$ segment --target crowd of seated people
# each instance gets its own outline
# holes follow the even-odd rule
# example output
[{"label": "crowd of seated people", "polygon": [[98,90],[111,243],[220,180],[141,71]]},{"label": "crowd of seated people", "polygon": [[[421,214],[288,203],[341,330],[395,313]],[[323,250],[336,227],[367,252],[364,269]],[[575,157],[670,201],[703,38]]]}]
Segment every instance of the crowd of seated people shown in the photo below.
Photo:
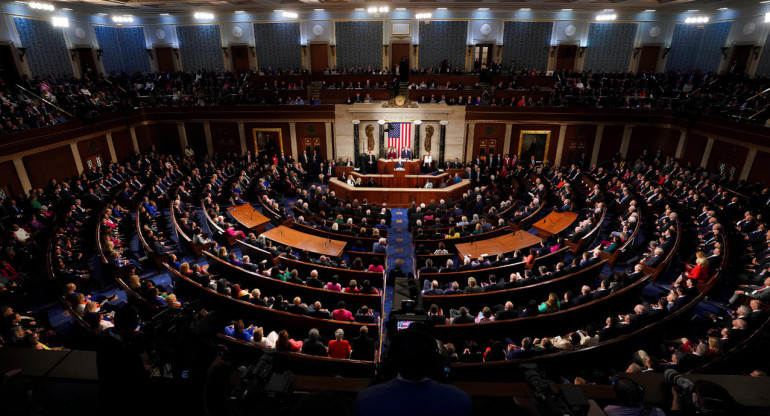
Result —
[{"label": "crowd of seated people", "polygon": [[358,336],[346,340],[344,329],[338,328],[334,334],[334,339],[328,340],[323,339],[318,329],[312,328],[308,331],[308,337],[303,340],[297,340],[291,339],[287,331],[283,330],[278,332],[272,331],[265,335],[264,328],[252,325],[246,327],[242,320],[237,320],[224,328],[223,334],[241,341],[247,342],[265,348],[274,348],[279,351],[292,352],[316,356],[340,359],[346,359],[370,361],[374,360],[376,342],[368,334],[368,327],[364,326],[360,328]]}]

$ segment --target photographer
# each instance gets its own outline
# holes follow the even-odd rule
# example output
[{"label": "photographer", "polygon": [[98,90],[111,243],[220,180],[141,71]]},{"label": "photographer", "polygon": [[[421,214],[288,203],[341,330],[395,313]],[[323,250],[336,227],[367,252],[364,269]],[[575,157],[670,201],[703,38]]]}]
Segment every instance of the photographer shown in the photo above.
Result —
[{"label": "photographer", "polygon": [[665,412],[649,403],[644,403],[644,388],[629,378],[621,377],[614,383],[614,392],[619,405],[609,405],[604,408],[604,413],[608,416],[623,416],[628,415],[651,416],[665,416]]},{"label": "photographer", "polygon": [[664,372],[665,379],[672,385],[673,398],[670,415],[676,416],[697,415],[739,415],[744,414],[744,408],[734,400],[726,389],[713,382],[703,380],[699,380],[694,383],[674,370],[669,369]]}]

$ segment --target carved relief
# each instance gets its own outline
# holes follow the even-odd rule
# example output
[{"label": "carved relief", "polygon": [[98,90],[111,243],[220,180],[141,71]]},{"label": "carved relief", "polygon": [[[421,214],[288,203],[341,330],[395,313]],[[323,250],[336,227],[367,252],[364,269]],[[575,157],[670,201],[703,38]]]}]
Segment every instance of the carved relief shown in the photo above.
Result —
[{"label": "carved relief", "polygon": [[425,139],[424,148],[426,152],[430,152],[431,150],[431,145],[432,137],[434,133],[434,128],[432,125],[428,125],[425,129],[426,134]]},{"label": "carved relief", "polygon": [[373,134],[374,130],[374,126],[372,124],[368,124],[365,129],[365,133],[367,138],[367,148],[369,151],[373,151],[375,146],[375,142]]}]

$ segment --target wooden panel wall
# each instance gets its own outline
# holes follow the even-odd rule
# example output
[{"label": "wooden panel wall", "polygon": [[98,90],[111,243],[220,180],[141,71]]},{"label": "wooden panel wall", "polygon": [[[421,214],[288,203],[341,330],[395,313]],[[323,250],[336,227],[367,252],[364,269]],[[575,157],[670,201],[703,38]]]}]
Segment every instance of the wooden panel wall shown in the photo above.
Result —
[{"label": "wooden panel wall", "polygon": [[676,153],[681,131],[664,127],[650,126],[635,126],[632,130],[627,156],[629,158],[635,158],[639,156],[645,148],[651,154],[655,154],[657,149],[661,149],[664,155],[668,154],[672,155]]},{"label": "wooden panel wall", "polygon": [[163,153],[177,153],[181,152],[181,148],[178,130],[176,123],[153,123],[151,124],[137,126],[135,129],[140,152],[148,151],[153,145],[159,151]]},{"label": "wooden panel wall", "polygon": [[110,154],[105,134],[91,139],[83,140],[77,143],[77,146],[81,161],[85,169],[88,170],[86,162],[87,159],[94,156],[101,156],[104,163],[109,163],[110,158]]},{"label": "wooden panel wall", "polygon": [[502,123],[476,123],[474,131],[474,139],[472,157],[474,157],[479,154],[480,142],[485,139],[496,139],[496,148],[495,153],[505,153],[504,144],[505,138],[506,124]]},{"label": "wooden panel wall", "polygon": [[608,125],[604,127],[600,149],[598,155],[597,163],[600,163],[609,160],[619,151],[624,131],[624,126],[620,125]]},{"label": "wooden panel wall", "polygon": [[757,153],[748,177],[749,182],[762,182],[766,184],[770,184],[770,153],[758,151]]},{"label": "wooden panel wall", "polygon": [[69,146],[65,146],[29,155],[23,158],[24,165],[32,186],[36,188],[45,188],[49,180],[53,178],[62,179],[78,175],[76,165],[71,150]]},{"label": "wooden panel wall", "polygon": [[126,129],[124,130],[120,130],[112,133],[112,137],[113,143],[118,160],[122,161],[134,154],[133,145],[131,137],[130,130]]},{"label": "wooden panel wall", "polygon": [[[324,160],[328,160],[332,158],[332,151],[326,147],[326,132],[325,123],[321,122],[297,122],[295,126],[295,130],[297,141],[298,156],[304,148],[303,142],[307,138],[320,139],[321,145],[321,156]],[[287,155],[291,155],[291,148],[284,147],[284,153]]]},{"label": "wooden panel wall", "polygon": [[210,124],[213,149],[215,153],[233,153],[240,154],[240,141],[238,128],[238,124],[233,122],[218,122]]},{"label": "wooden panel wall", "polygon": [[0,185],[1,186],[5,186],[10,194],[14,196],[16,195],[23,194],[23,190],[14,165],[12,161],[7,161],[0,163]]},{"label": "wooden panel wall", "polygon": [[725,163],[727,167],[725,171],[725,175],[730,176],[730,169],[735,168],[734,176],[739,177],[748,153],[748,148],[746,147],[716,140],[712,148],[707,164],[706,169],[715,171],[720,163]]},{"label": "wooden panel wall", "polygon": [[193,150],[197,156],[202,156],[208,153],[203,123],[187,122],[189,123],[185,123],[185,130],[188,144]]},{"label": "wooden panel wall", "polygon": [[594,146],[597,129],[597,125],[568,125],[567,127],[564,146],[562,154],[562,165],[570,164],[580,158],[581,154],[585,154],[586,161],[590,162]]},{"label": "wooden panel wall", "polygon": [[685,166],[690,165],[697,169],[700,165],[700,163],[703,156],[703,151],[705,148],[707,143],[707,139],[705,136],[691,133],[689,133],[686,139],[686,142],[683,154],[681,159],[684,163]]}]

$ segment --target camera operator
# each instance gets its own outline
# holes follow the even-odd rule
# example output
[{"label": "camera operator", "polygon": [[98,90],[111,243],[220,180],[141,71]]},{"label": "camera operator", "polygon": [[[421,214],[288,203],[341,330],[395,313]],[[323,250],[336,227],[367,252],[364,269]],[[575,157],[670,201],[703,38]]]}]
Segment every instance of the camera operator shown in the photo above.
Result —
[{"label": "camera operator", "polygon": [[631,379],[624,377],[619,377],[614,384],[614,392],[619,405],[609,405],[604,408],[604,413],[608,416],[624,416],[628,415],[651,416],[665,416],[665,412],[661,409],[649,403],[644,403],[644,388]]},{"label": "camera operator", "polygon": [[100,336],[97,352],[97,365],[100,405],[102,409],[107,410],[113,409],[117,406],[125,410],[140,410],[141,402],[138,398],[145,398],[149,390],[149,373],[146,368],[141,355],[145,351],[136,331],[139,321],[136,310],[130,307],[124,307],[115,311],[113,327],[103,332]]},{"label": "camera operator", "polygon": [[410,327],[397,333],[392,337],[385,364],[393,366],[397,373],[397,378],[370,387],[359,394],[355,404],[355,414],[363,416],[389,416],[393,415],[408,416],[421,416],[433,414],[445,416],[468,416],[472,414],[472,403],[468,394],[453,386],[439,383],[435,379],[440,377],[443,366],[443,361],[435,338],[428,333],[426,327],[420,323],[413,323]]},{"label": "camera operator", "polygon": [[734,400],[726,389],[715,383],[703,380],[699,380],[694,383],[674,370],[669,369],[664,372],[664,378],[672,385],[673,401],[669,415],[674,416],[703,415],[739,415],[744,414],[742,406]]}]

